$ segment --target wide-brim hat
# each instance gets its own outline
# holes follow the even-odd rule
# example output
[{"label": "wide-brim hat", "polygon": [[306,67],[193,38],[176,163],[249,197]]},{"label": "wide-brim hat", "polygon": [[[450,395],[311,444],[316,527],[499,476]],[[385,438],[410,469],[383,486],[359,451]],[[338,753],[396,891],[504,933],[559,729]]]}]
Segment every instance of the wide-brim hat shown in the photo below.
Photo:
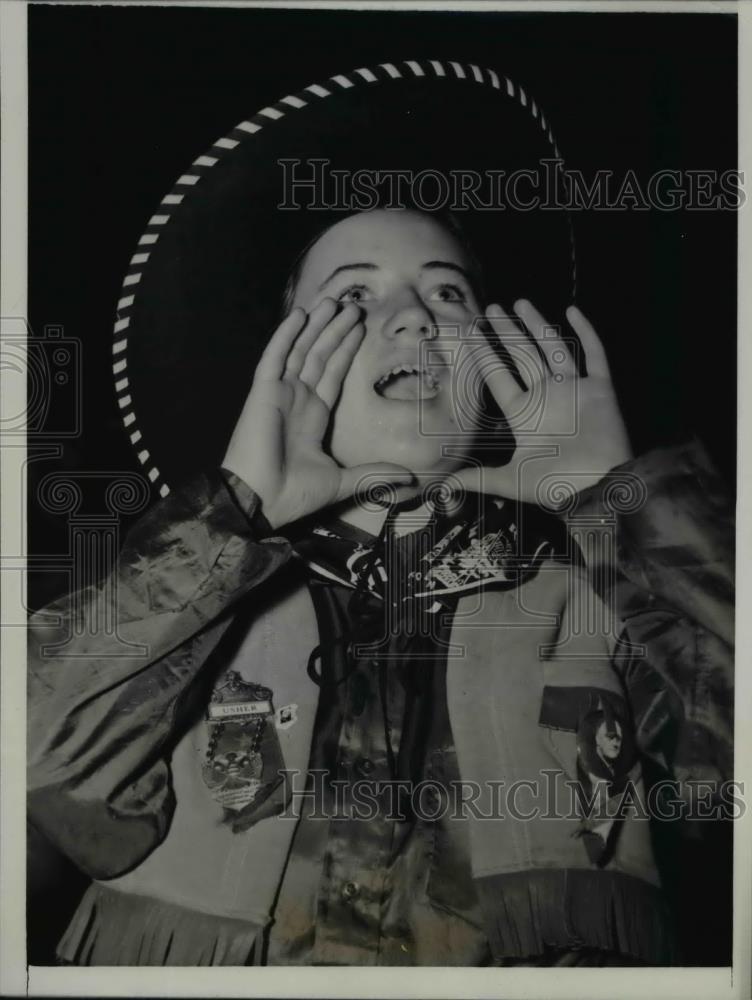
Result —
[{"label": "wide-brim hat", "polygon": [[219,464],[248,391],[256,364],[281,315],[284,288],[296,258],[317,234],[354,210],[372,207],[373,188],[380,207],[387,203],[453,213],[483,267],[486,300],[509,305],[520,296],[532,299],[556,323],[575,296],[575,259],[570,217],[556,197],[563,163],[549,122],[533,98],[499,71],[459,62],[408,61],[361,68],[315,83],[264,108],[221,137],[180,175],[147,224],[125,274],[114,327],[113,375],[124,427],[157,494],[166,495],[177,482]]}]

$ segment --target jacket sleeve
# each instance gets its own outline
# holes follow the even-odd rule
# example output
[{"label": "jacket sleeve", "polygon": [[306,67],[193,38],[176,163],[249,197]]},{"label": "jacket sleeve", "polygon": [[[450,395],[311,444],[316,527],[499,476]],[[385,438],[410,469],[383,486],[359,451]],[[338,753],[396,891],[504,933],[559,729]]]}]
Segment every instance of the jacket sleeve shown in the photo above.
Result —
[{"label": "jacket sleeve", "polygon": [[129,532],[112,573],[96,585],[71,594],[31,616],[29,633],[28,786],[29,815],[33,823],[82,869],[95,878],[112,878],[139,863],[165,836],[175,806],[166,759],[190,686],[232,621],[231,605],[273,574],[291,555],[285,539],[264,537],[272,532],[260,513],[258,497],[235,476],[226,473],[200,477],[156,504]]},{"label": "jacket sleeve", "polygon": [[723,485],[699,443],[693,442],[679,447],[656,450],[622,466],[580,495],[576,513],[616,525],[614,555],[590,566],[593,585],[612,609],[620,632],[617,650],[643,646],[645,656],[625,657],[617,664],[629,689],[635,715],[638,744],[680,780],[725,781],[733,777],[734,510]]}]

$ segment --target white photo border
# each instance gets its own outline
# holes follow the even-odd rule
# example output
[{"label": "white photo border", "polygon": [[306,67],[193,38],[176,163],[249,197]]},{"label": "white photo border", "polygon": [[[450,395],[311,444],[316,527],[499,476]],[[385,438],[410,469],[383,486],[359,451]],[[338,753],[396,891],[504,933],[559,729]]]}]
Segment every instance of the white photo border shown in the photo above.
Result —
[{"label": "white photo border", "polygon": [[[734,940],[732,969],[673,968],[548,970],[544,969],[279,968],[83,968],[26,966],[25,813],[25,630],[22,626],[24,573],[0,572],[2,619],[7,625],[0,630],[0,900],[0,994],[37,996],[314,997],[488,997],[615,998],[644,996],[694,998],[749,997],[752,981],[752,810],[736,821],[734,844]],[[0,0],[0,90],[2,126],[0,314],[5,335],[8,321],[27,316],[27,158],[26,3]],[[752,343],[742,334],[752,326],[752,282],[738,281],[738,452],[736,778],[751,790],[752,732],[752,674],[745,669],[747,651],[752,650],[752,446],[752,394],[745,390],[752,380]],[[739,32],[739,170],[752,177],[752,5],[741,2],[590,0],[560,3],[555,0],[449,2],[304,2],[184,3],[165,6],[200,6],[417,10],[590,12],[737,13]],[[0,549],[3,570],[15,565],[26,553],[26,527],[22,481],[26,453],[21,441],[0,447],[2,495]],[[752,273],[752,216],[749,206],[739,210],[738,276]],[[24,411],[25,386],[0,371],[0,413]]]}]

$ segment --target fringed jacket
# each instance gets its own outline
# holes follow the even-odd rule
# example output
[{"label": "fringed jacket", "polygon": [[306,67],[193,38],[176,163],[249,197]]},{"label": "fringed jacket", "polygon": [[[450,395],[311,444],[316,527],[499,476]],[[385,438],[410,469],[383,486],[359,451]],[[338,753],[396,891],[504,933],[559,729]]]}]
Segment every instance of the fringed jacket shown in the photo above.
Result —
[{"label": "fringed jacket", "polygon": [[[310,570],[294,557],[291,542],[268,531],[253,491],[232,476],[203,476],[159,502],[130,531],[112,577],[88,593],[73,594],[32,616],[29,670],[29,805],[31,820],[95,882],[59,949],[66,961],[108,963],[245,964],[273,913],[297,820],[287,808],[290,774],[306,775],[320,690],[309,667],[323,627],[310,596]],[[596,947],[655,964],[671,961],[671,950],[650,839],[650,809],[634,807],[634,795],[648,803],[656,774],[674,780],[680,800],[693,777],[721,781],[732,776],[733,513],[703,452],[695,444],[643,455],[581,494],[567,516],[569,554],[522,551],[524,509],[515,507],[516,558],[477,573],[474,586],[461,586],[453,605],[448,638],[461,655],[446,657],[446,703],[460,778],[475,789],[473,808],[451,822],[464,824],[485,933],[496,957],[532,955],[550,947]],[[592,817],[581,806],[544,815],[526,798],[524,819],[498,791],[513,786],[534,791],[545,774],[558,776],[600,804],[613,804],[629,787],[633,807]],[[95,609],[109,586],[116,611],[112,629],[95,620]],[[454,571],[445,557],[433,575],[434,597]],[[128,901],[150,899],[150,920],[136,919]]]}]

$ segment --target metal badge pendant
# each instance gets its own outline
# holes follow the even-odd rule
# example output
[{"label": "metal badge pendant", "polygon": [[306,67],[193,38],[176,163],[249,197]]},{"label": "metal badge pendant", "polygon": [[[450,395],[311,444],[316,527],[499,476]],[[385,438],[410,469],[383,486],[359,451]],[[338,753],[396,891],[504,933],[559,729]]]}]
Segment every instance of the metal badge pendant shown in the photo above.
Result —
[{"label": "metal badge pendant", "polygon": [[202,769],[202,776],[214,799],[225,811],[226,816],[236,816],[248,808],[260,805],[281,782],[279,772],[284,766],[275,724],[275,712],[270,688],[246,682],[238,672],[230,670],[221,679],[214,691],[207,712],[207,724],[209,728],[209,743]]}]

